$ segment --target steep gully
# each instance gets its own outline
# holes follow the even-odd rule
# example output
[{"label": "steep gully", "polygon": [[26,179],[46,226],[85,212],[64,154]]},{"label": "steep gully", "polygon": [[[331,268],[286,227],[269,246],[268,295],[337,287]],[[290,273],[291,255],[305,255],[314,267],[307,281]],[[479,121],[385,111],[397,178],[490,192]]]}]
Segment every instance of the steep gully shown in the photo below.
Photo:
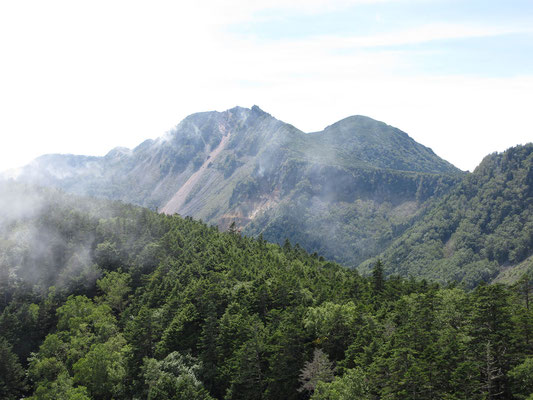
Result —
[{"label": "steep gully", "polygon": [[168,214],[179,213],[192,189],[198,182],[210,163],[214,161],[219,154],[225,147],[230,137],[230,133],[226,131],[217,147],[210,152],[207,158],[197,171],[192,174],[188,179],[173,196],[161,210],[162,213]]}]

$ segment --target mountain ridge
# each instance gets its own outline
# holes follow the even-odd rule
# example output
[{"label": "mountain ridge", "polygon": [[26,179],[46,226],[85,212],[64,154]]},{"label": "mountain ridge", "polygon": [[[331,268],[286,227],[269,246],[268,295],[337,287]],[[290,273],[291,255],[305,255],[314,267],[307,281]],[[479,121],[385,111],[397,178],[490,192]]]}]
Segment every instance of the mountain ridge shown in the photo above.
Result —
[{"label": "mountain ridge", "polygon": [[[323,131],[306,133],[287,123],[277,119],[257,106],[249,108],[235,107],[222,112],[212,111],[191,114],[163,136],[145,141],[132,149],[114,148],[103,157],[47,156],[22,169],[19,180],[49,186],[55,186],[76,194],[104,197],[145,206],[165,212],[193,216],[225,229],[233,222],[247,234],[256,235],[263,234],[266,239],[280,243],[286,238],[299,243],[308,251],[316,251],[345,264],[355,266],[369,256],[373,256],[408,226],[414,217],[424,210],[426,202],[434,196],[441,196],[465,174],[436,155],[432,150],[416,142],[401,130],[364,116],[351,116],[326,127]],[[329,231],[333,223],[341,233],[332,234],[343,248],[340,255],[334,253],[333,243],[325,245],[320,232]],[[377,215],[387,227],[383,233],[369,222]],[[303,232],[283,228],[289,220],[302,227]],[[352,228],[354,223],[366,226],[365,230]],[[317,225],[312,219],[323,221]]]}]

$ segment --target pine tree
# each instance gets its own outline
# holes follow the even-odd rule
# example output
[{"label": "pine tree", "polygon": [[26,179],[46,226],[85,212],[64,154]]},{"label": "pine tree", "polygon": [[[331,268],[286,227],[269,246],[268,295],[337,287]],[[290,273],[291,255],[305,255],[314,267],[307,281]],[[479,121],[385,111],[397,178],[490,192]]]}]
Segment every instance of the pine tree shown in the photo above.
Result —
[{"label": "pine tree", "polygon": [[470,334],[472,338],[470,348],[477,363],[482,377],[482,391],[488,399],[492,399],[509,396],[509,389],[506,375],[509,370],[515,350],[513,343],[513,329],[512,316],[509,301],[509,293],[503,285],[496,284],[492,285],[480,285],[473,294],[473,307],[471,319],[471,329]]},{"label": "pine tree", "polygon": [[12,351],[12,347],[4,338],[0,337],[0,398],[8,400],[21,398],[26,388],[25,381],[25,373],[16,355]]},{"label": "pine tree", "polygon": [[380,259],[378,259],[375,265],[372,273],[372,277],[373,289],[375,294],[380,293],[383,291],[384,287],[384,274],[383,267],[382,263]]}]

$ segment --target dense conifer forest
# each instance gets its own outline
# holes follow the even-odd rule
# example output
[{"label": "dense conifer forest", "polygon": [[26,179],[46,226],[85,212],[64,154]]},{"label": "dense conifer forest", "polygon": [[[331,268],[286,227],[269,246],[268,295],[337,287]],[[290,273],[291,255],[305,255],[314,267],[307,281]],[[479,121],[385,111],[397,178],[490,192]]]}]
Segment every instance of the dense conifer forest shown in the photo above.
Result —
[{"label": "dense conifer forest", "polygon": [[299,245],[287,241],[281,246],[243,236],[235,227],[223,233],[201,221],[158,213],[122,203],[75,197],[51,190],[4,184],[0,228],[0,398],[5,399],[255,399],[533,399],[533,318],[530,277],[525,273],[514,285],[482,284],[471,290],[452,283],[445,285],[384,275],[387,265],[375,262],[368,277],[304,251]]}]

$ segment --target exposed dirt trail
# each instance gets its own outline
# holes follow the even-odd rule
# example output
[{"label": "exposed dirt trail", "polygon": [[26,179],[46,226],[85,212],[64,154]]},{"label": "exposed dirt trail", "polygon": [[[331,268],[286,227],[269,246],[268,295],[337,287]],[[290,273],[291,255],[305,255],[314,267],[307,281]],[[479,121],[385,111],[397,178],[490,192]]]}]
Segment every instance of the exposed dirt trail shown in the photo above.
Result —
[{"label": "exposed dirt trail", "polygon": [[187,198],[192,189],[208,166],[225,147],[231,134],[227,133],[222,138],[218,146],[210,152],[208,157],[198,170],[192,174],[161,210],[164,214],[170,214],[179,213]]}]

